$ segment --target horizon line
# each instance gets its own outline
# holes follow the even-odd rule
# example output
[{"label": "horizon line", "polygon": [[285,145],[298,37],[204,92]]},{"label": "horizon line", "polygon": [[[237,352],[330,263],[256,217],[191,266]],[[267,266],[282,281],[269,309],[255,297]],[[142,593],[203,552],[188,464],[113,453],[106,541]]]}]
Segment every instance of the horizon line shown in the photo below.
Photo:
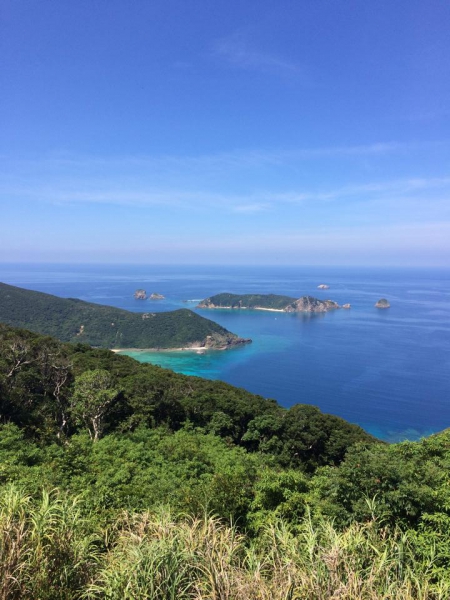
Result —
[{"label": "horizon line", "polygon": [[328,264],[323,263],[319,264],[267,263],[202,263],[195,262],[189,263],[160,262],[156,263],[140,262],[125,262],[113,261],[109,262],[101,261],[83,261],[79,262],[73,261],[56,262],[48,261],[30,261],[26,260],[8,261],[4,261],[0,260],[0,266],[30,265],[55,266],[116,266],[163,267],[209,267],[213,268],[232,267],[264,268],[269,267],[292,268],[342,268],[411,269],[431,269],[450,270],[450,265],[424,264],[420,265],[404,264]]}]

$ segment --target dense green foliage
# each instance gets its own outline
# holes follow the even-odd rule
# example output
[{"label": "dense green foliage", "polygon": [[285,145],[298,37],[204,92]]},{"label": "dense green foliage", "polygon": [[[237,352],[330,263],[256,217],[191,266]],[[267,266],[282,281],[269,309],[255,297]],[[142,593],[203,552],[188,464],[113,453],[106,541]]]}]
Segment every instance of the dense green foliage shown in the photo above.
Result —
[{"label": "dense green foliage", "polygon": [[222,383],[182,375],[89,346],[66,344],[26,331],[0,325],[0,598],[53,600],[77,598],[219,600],[367,599],[444,600],[450,596],[450,431],[420,441],[390,445],[379,442],[359,428],[304,403],[283,410],[277,403]]},{"label": "dense green foliage", "polygon": [[321,465],[336,464],[341,461],[348,447],[357,442],[372,442],[373,438],[357,426],[352,425],[337,417],[321,413],[317,408],[307,405],[296,405],[286,411],[276,403],[221,382],[186,376],[148,364],[141,364],[131,358],[83,345],[63,344],[53,339],[0,325],[0,410],[4,421],[14,423],[35,439],[56,440],[84,430],[97,440],[104,433],[132,431],[141,426],[152,428],[163,426],[175,432],[188,424],[215,434],[249,450],[274,456],[281,465],[301,465],[303,469],[312,470]]},{"label": "dense green foliage", "polygon": [[199,306],[210,303],[216,307],[233,308],[256,308],[254,307],[282,310],[288,305],[295,301],[296,299],[288,296],[271,294],[248,294],[240,295],[228,293],[220,293],[209,298],[202,302]]},{"label": "dense green foliage", "polygon": [[210,341],[211,345],[220,347],[235,343],[239,338],[219,325],[186,309],[160,313],[134,313],[113,307],[94,304],[75,299],[65,299],[0,283],[0,322],[17,327],[22,327],[41,334],[50,335],[67,342],[79,342],[106,348],[177,348],[192,345],[204,345],[208,336],[212,336]]}]

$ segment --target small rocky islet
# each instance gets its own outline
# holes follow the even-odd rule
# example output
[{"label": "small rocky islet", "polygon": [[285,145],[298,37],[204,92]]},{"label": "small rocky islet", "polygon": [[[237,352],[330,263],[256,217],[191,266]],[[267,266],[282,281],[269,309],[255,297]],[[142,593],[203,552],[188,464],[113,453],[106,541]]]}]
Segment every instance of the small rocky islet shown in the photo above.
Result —
[{"label": "small rocky islet", "polygon": [[134,293],[134,298],[138,300],[145,300],[147,299],[147,295],[146,290],[142,289],[137,289]]},{"label": "small rocky islet", "polygon": [[148,296],[146,290],[142,289],[137,289],[134,293],[134,298],[138,300],[160,300],[165,299],[165,296],[159,293],[154,292]]},{"label": "small rocky islet", "polygon": [[384,298],[382,298],[376,302],[375,307],[381,309],[385,309],[390,308],[390,304],[388,300]]}]

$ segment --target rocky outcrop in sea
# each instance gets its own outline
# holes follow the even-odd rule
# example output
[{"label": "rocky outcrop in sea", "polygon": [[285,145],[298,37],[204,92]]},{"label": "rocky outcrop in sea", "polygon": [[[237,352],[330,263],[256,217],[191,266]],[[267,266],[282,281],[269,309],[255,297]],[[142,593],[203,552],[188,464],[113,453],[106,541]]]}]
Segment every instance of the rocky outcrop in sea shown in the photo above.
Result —
[{"label": "rocky outcrop in sea", "polygon": [[323,301],[318,299],[311,296],[304,296],[287,306],[284,310],[286,312],[315,312],[313,313],[324,312],[340,308],[340,306],[335,302],[331,300],[327,300]]},{"label": "rocky outcrop in sea", "polygon": [[383,309],[390,308],[390,304],[388,300],[384,298],[382,298],[376,302],[375,307],[378,308]]},{"label": "rocky outcrop in sea", "polygon": [[140,300],[145,300],[147,299],[147,295],[145,290],[143,289],[137,289],[134,293],[134,298]]}]

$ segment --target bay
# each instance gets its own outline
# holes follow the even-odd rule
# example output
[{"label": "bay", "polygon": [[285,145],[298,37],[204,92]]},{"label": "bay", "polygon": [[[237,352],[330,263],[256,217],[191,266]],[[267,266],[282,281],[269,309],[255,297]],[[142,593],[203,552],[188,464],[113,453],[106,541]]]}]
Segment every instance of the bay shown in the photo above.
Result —
[{"label": "bay", "polygon": [[[264,396],[274,398],[286,408],[296,403],[308,403],[360,425],[384,440],[414,439],[450,427],[450,269],[394,269],[319,267],[242,267],[114,265],[48,265],[0,264],[0,281],[65,297],[74,297],[136,311],[162,311],[180,308],[191,308],[243,337],[251,337],[254,343],[231,351],[131,353],[137,360],[154,363],[187,374],[223,380]],[[316,315],[288,314],[243,310],[199,310],[195,308],[198,301],[219,292],[284,294],[296,297],[307,294],[323,299],[330,298],[341,304],[349,302],[353,308]],[[132,296],[137,287],[163,294],[166,299],[155,301],[137,301]],[[377,310],[373,305],[381,297],[389,298],[391,309]],[[321,282],[330,285],[328,290],[316,289]]]}]

